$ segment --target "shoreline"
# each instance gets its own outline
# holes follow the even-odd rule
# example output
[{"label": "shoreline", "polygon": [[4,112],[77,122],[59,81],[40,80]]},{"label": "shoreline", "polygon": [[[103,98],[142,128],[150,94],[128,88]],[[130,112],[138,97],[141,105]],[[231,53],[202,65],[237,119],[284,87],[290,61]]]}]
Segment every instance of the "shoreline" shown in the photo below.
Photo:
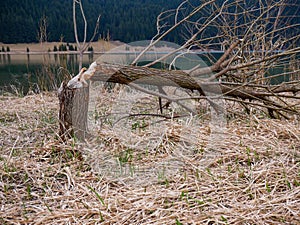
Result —
[{"label": "shoreline", "polygon": [[[0,53],[1,55],[8,54],[66,54],[64,53],[71,54],[78,54],[79,52],[80,51],[65,50],[67,51],[54,51],[55,46],[58,50],[60,45],[69,46],[67,45],[72,46],[74,47],[78,45],[75,43],[59,42],[55,42],[33,43],[23,43],[7,44],[0,42]],[[122,45],[123,43],[119,41],[110,41],[98,40],[100,41],[92,42],[89,46],[93,48],[93,53],[100,53],[100,54],[118,46]],[[90,53],[90,51],[85,51],[84,55]]]},{"label": "shoreline", "polygon": [[[65,54],[72,55],[78,55],[81,53],[78,51],[50,51],[52,52],[45,51],[47,52],[43,51],[28,52],[22,51],[11,51],[9,52],[0,52],[0,55],[48,55],[46,54],[53,55],[61,55]],[[84,55],[93,54],[103,54],[106,52],[104,51],[98,52],[92,51],[94,52],[88,51],[83,53]]]}]

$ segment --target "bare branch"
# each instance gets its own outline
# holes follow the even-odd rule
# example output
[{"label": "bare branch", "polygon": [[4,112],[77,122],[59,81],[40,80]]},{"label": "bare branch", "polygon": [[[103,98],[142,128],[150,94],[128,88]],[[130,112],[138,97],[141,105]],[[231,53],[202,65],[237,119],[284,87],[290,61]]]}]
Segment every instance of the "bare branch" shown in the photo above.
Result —
[{"label": "bare branch", "polygon": [[78,1],[74,0],[73,3],[73,20],[74,30],[75,38],[77,45],[77,46],[80,50],[80,45],[78,37],[77,28],[76,13],[76,3],[78,3]]},{"label": "bare branch", "polygon": [[132,63],[132,65],[136,64],[142,55],[143,55],[152,47],[156,44],[177,27],[186,21],[198,12],[204,7],[209,4],[215,1],[216,0],[211,0],[198,7],[192,12],[184,18],[176,23],[176,24],[169,29],[165,32],[159,37],[155,40],[152,41],[136,58]]},{"label": "bare branch", "polygon": [[[253,107],[267,111],[271,117],[288,117],[288,114],[299,114],[299,96],[296,94],[300,92],[300,63],[299,59],[300,51],[299,43],[300,37],[300,25],[293,15],[289,14],[287,10],[289,5],[286,0],[278,0],[258,1],[252,5],[247,0],[223,1],[202,1],[197,5],[193,5],[189,0],[181,2],[176,9],[163,12],[158,16],[156,25],[157,33],[150,42],[133,61],[131,66],[124,66],[113,64],[107,64],[95,62],[88,70],[75,77],[69,82],[69,86],[82,87],[87,79],[113,82],[128,85],[146,93],[157,96],[179,104],[189,112],[196,113],[184,105],[183,101],[188,99],[172,97],[160,92],[146,89],[138,85],[143,84],[159,86],[172,86],[196,91],[199,95],[192,94],[190,99],[206,99],[212,106],[215,99],[224,99],[237,102],[248,110]],[[184,36],[187,40],[182,45],[161,56],[142,67],[134,66],[148,50],[157,45],[162,40],[172,33],[176,29],[185,29]],[[197,65],[193,64],[194,68],[172,71],[178,61],[191,53],[199,55],[207,64],[201,62]],[[169,70],[157,70],[150,67],[158,63],[163,63],[167,61]],[[98,21],[94,33],[98,28]],[[210,92],[212,96],[205,95]]]},{"label": "bare branch", "polygon": [[[78,50],[80,55],[79,66],[79,70],[81,70],[82,66],[83,53],[84,53],[87,48],[88,48],[98,32],[99,28],[100,20],[100,14],[98,17],[95,26],[93,34],[89,41],[90,42],[86,42],[87,36],[87,22],[82,4],[81,0],[73,0],[73,21],[75,38],[77,45]],[[76,4],[79,4],[80,9],[82,18],[83,18],[84,24],[84,38],[82,44],[80,42],[78,38],[77,24],[76,17]]]}]

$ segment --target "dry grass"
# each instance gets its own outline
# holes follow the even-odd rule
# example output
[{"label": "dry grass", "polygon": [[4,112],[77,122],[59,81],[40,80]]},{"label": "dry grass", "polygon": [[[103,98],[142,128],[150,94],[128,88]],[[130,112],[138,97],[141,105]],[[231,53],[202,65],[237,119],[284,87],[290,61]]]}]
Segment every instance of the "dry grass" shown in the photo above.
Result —
[{"label": "dry grass", "polygon": [[[57,119],[58,103],[54,92],[20,98],[11,96],[0,96],[0,147],[1,151],[0,166],[1,205],[0,224],[190,224],[300,224],[300,121],[271,120],[253,115],[249,117],[230,119],[222,133],[222,142],[212,142],[212,128],[205,115],[201,117],[196,132],[188,133],[187,139],[181,133],[190,127],[195,128],[190,124],[184,124],[179,120],[166,122],[160,133],[154,125],[144,129],[135,126],[130,129],[123,129],[125,140],[120,136],[122,128],[111,129],[107,121],[102,122],[100,131],[86,144],[79,144],[72,141],[67,144],[60,144],[57,135],[58,123]],[[103,114],[111,110],[112,98],[108,93],[104,93],[100,100]],[[183,149],[192,140],[199,140],[192,145],[194,151],[176,158],[179,149]],[[210,160],[209,164],[203,164],[211,152],[217,152]],[[149,148],[145,148],[145,142],[153,140],[153,136],[160,139],[150,143]],[[172,169],[164,170],[165,162],[171,162]],[[115,169],[129,169],[127,174]],[[143,144],[134,145],[137,139]],[[132,143],[127,142],[130,133]],[[150,122],[144,118],[145,123]]]}]

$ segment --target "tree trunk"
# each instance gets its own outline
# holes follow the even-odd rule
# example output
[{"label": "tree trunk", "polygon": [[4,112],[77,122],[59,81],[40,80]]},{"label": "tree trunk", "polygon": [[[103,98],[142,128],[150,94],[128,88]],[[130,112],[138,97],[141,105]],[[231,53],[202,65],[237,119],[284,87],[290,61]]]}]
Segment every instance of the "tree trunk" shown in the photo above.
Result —
[{"label": "tree trunk", "polygon": [[[276,112],[281,116],[287,117],[282,114],[283,113],[299,114],[298,109],[286,103],[286,99],[300,99],[295,94],[300,91],[300,82],[295,82],[283,83],[276,85],[255,85],[243,83],[234,83],[214,81],[214,82],[202,79],[196,76],[192,76],[185,71],[175,70],[161,70],[152,68],[127,65],[105,64],[97,64],[92,73],[88,75],[86,80],[110,82],[129,85],[133,83],[136,84],[143,84],[159,86],[172,86],[199,91],[200,95],[206,97],[210,101],[209,97],[212,95],[232,101],[235,101],[249,105],[265,108],[269,111]],[[270,116],[274,117],[273,112]],[[270,98],[275,96],[275,99]]]},{"label": "tree trunk", "polygon": [[89,78],[93,81],[100,81],[118,83],[127,85],[131,83],[140,84],[145,84],[159,86],[175,86],[192,90],[198,90],[200,94],[204,95],[206,93],[221,94],[225,96],[236,97],[243,99],[257,100],[259,99],[263,100],[269,96],[274,96],[274,93],[279,93],[292,92],[293,94],[300,91],[300,86],[299,82],[289,83],[284,83],[277,85],[252,85],[233,83],[214,81],[216,82],[210,82],[196,76],[192,76],[184,71],[180,70],[162,70],[146,67],[128,66],[112,64],[98,64],[93,75]]},{"label": "tree trunk", "polygon": [[79,140],[83,141],[88,135],[87,119],[89,96],[89,88],[76,89],[72,89],[68,88],[66,82],[63,82],[58,92],[59,104],[60,108],[59,113],[59,121],[60,129],[59,133],[61,140],[65,142],[67,140],[73,137],[77,138]]},{"label": "tree trunk", "polygon": [[75,96],[74,94],[72,113],[74,132],[74,136],[80,140],[82,141],[86,139],[88,136],[88,113],[89,93],[89,87],[88,87],[80,89],[76,89]]}]

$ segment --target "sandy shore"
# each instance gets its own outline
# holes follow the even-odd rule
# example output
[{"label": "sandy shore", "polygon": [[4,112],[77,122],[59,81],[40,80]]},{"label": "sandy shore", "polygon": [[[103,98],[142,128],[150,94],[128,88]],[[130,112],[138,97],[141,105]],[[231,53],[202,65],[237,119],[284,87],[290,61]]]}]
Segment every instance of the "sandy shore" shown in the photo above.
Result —
[{"label": "sandy shore", "polygon": [[[27,54],[27,47],[29,50],[30,55],[31,54],[35,54],[33,53],[39,54],[47,52],[53,52],[54,46],[58,47],[62,44],[67,45],[67,43],[65,42],[46,42],[42,43],[26,43],[10,44],[0,43],[0,48],[1,50],[3,46],[5,50],[6,51],[6,50],[8,46],[10,50],[9,54]],[[96,42],[92,42],[91,45],[93,48],[94,52],[104,52],[109,50],[122,44],[124,43],[117,41],[111,41],[109,42],[101,40]],[[76,44],[77,43],[69,43],[69,45],[73,45],[75,48]],[[5,55],[7,52],[0,52]],[[70,53],[74,52],[75,53],[74,51],[69,51]],[[54,52],[57,53],[59,52]]]}]

